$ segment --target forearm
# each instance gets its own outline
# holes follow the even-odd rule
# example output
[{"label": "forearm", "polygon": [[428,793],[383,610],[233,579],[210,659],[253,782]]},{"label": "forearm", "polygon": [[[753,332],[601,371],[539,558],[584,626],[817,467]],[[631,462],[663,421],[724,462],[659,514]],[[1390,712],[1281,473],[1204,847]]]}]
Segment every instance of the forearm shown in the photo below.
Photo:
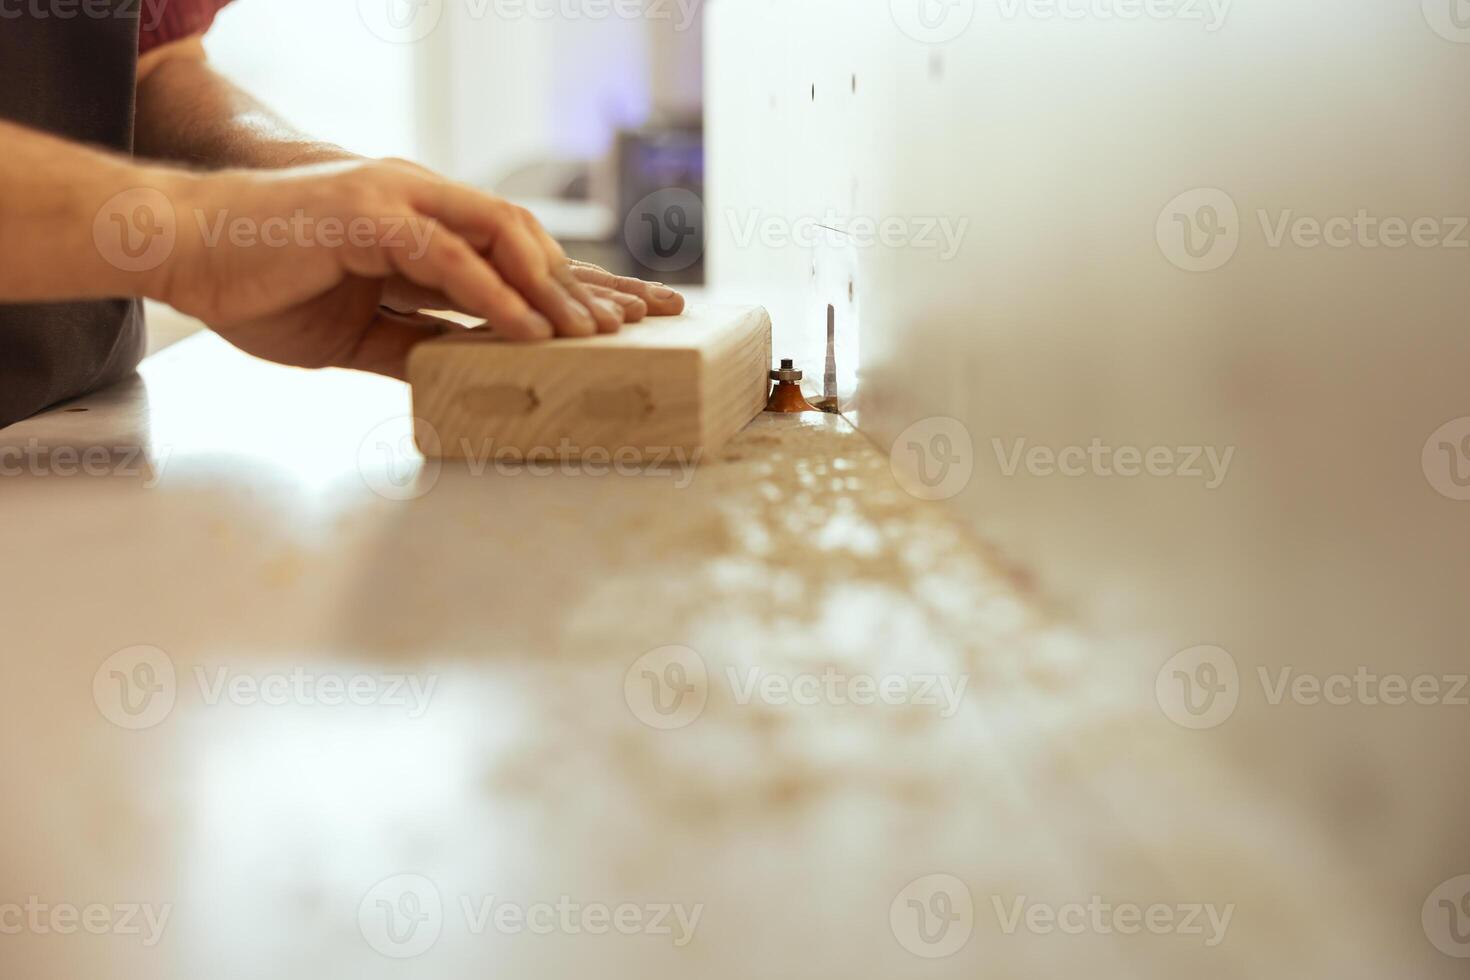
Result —
[{"label": "forearm", "polygon": [[158,213],[194,179],[184,172],[148,165],[72,143],[0,120],[0,302],[33,302],[125,296],[151,296],[157,293],[159,272],[142,252],[153,229],[173,226],[172,215]]},{"label": "forearm", "polygon": [[177,162],[200,169],[242,168],[271,169],[356,158],[342,148],[306,136],[212,69],[197,38],[180,42],[155,55],[157,62],[140,64],[134,146],[139,157]]}]

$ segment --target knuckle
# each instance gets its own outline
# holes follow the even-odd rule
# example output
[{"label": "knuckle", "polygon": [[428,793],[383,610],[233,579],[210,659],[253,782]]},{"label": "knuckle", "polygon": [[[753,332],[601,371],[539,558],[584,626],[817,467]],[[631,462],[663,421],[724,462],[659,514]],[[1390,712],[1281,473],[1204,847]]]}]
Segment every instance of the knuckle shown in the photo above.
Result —
[{"label": "knuckle", "polygon": [[517,207],[504,199],[492,196],[486,196],[484,200],[486,213],[498,224],[507,225],[520,222],[516,213]]},{"label": "knuckle", "polygon": [[412,161],[401,157],[385,157],[375,162],[375,166],[399,175],[416,176],[425,174],[420,166]]},{"label": "knuckle", "polygon": [[359,174],[353,174],[343,178],[337,189],[345,210],[355,214],[372,214],[384,210],[385,196],[377,184],[369,177]]},{"label": "knuckle", "polygon": [[437,252],[440,262],[445,266],[457,269],[465,267],[469,264],[471,252],[461,241],[448,237],[441,232],[434,235],[437,240]]}]

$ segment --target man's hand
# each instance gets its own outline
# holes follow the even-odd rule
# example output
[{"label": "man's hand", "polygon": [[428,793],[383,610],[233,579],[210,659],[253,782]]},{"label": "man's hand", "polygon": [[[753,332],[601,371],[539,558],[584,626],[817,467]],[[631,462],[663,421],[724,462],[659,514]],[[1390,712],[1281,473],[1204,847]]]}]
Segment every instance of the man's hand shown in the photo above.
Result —
[{"label": "man's hand", "polygon": [[642,315],[678,313],[684,303],[674,292],[571,262],[527,211],[402,162],[341,160],[294,168],[200,172],[172,170],[91,149],[0,120],[0,299],[0,303],[40,303],[131,296],[159,299],[202,319],[241,348],[268,359],[299,366],[345,366],[402,377],[412,344],[459,326],[412,313],[422,309],[453,309],[480,318],[495,334],[518,341],[610,331]]},{"label": "man's hand", "polygon": [[[212,69],[198,37],[156,48],[140,60],[136,127],[139,156],[173,160],[221,172],[187,183],[180,193],[191,200],[178,211],[180,246],[165,281],[166,298],[201,317],[239,346],[266,357],[298,364],[341,364],[401,375],[408,345],[456,325],[417,314],[424,310],[453,310],[484,318],[492,330],[506,337],[578,336],[618,329],[619,323],[682,311],[683,298],[657,284],[613,277],[596,267],[570,262],[534,219],[519,208],[446,180],[408,161],[367,161],[298,131]],[[293,221],[285,245],[236,248],[229,237],[232,223],[278,235],[282,218]],[[356,239],[335,247],[328,244],[341,222],[369,228],[369,244]],[[198,215],[203,215],[207,235],[197,233]]]},{"label": "man's hand", "polygon": [[228,171],[206,176],[179,175],[162,189],[175,209],[176,246],[153,280],[155,297],[201,319],[241,349],[273,361],[306,367],[337,366],[360,368],[401,377],[409,347],[426,338],[458,327],[440,319],[410,315],[423,308],[453,309],[485,320],[489,330],[508,339],[532,340],[616,331],[625,322],[682,310],[683,298],[662,286],[614,276],[594,266],[569,262],[560,248],[525,209],[399,162],[348,162],[269,172]]}]

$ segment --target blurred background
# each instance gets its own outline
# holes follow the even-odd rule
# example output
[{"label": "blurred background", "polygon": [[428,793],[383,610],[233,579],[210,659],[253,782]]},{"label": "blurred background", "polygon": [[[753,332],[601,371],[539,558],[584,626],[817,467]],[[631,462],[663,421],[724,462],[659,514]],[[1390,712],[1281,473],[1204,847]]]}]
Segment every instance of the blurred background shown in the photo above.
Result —
[{"label": "blurred background", "polygon": [[[530,207],[576,258],[666,282],[702,282],[702,262],[681,269],[659,268],[657,228],[626,219],[647,196],[685,189],[702,198],[703,179],[701,46],[704,10],[702,0],[492,0],[447,4],[440,0],[256,0],[227,7],[206,41],[212,58],[220,68],[304,130],[368,156],[404,156]],[[704,232],[698,205],[682,210],[680,223]]]}]

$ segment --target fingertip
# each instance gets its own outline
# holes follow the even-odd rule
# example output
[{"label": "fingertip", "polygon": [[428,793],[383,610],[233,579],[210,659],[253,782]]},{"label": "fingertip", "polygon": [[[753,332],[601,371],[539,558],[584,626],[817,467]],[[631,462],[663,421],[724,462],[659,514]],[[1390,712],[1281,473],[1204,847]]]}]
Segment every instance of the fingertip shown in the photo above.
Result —
[{"label": "fingertip", "polygon": [[648,292],[650,303],[650,309],[657,315],[677,315],[685,309],[685,299],[683,295],[672,289],[660,285],[651,287]]}]

